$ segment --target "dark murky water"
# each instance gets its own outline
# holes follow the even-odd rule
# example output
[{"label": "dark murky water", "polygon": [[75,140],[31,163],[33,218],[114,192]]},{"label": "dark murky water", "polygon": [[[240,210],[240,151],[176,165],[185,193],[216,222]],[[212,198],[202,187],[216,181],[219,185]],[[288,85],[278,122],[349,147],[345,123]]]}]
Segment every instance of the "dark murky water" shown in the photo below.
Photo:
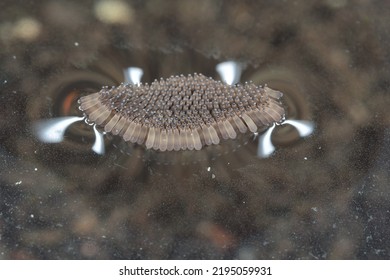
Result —
[{"label": "dark murky water", "polygon": [[[39,2],[4,1],[0,14],[0,115],[0,259],[86,259],[190,259],[388,259],[390,255],[390,183],[389,54],[389,21],[386,12],[390,7],[385,1],[362,1],[328,0],[287,2],[283,1],[204,1],[149,1],[51,1]],[[215,158],[215,151],[206,153],[192,164],[164,164],[171,160],[169,152],[159,159],[139,148],[129,156],[116,147],[122,144],[114,137],[104,137],[104,154],[100,155],[92,150],[95,138],[92,127],[80,121],[69,125],[61,143],[42,143],[33,129],[38,121],[81,115],[76,106],[79,96],[97,91],[104,85],[117,85],[124,80],[124,69],[137,66],[145,72],[141,81],[150,82],[157,78],[196,72],[219,79],[215,65],[231,59],[243,67],[241,81],[253,80],[284,92],[283,102],[287,111],[287,119],[308,121],[316,127],[309,137],[301,137],[291,125],[277,126],[271,137],[276,150],[268,159],[257,156],[258,136],[230,144],[236,151]]]}]

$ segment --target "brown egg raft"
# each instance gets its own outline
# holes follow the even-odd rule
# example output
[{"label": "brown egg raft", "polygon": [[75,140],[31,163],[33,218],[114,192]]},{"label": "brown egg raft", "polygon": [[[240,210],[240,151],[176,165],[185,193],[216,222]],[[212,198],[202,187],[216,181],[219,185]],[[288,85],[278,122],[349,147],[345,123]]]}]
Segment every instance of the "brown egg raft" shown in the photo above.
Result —
[{"label": "brown egg raft", "polygon": [[201,74],[173,76],[167,79],[156,80],[150,84],[122,84],[117,87],[103,87],[102,91],[79,98],[80,108],[89,122],[94,123],[103,128],[105,132],[121,136],[126,141],[143,145],[148,149],[153,149],[161,151],[200,150],[206,146],[219,144],[221,140],[235,139],[238,133],[256,132],[283,120],[285,112],[279,100],[283,94],[267,87],[257,86],[251,82],[231,86],[220,81],[216,81]]}]

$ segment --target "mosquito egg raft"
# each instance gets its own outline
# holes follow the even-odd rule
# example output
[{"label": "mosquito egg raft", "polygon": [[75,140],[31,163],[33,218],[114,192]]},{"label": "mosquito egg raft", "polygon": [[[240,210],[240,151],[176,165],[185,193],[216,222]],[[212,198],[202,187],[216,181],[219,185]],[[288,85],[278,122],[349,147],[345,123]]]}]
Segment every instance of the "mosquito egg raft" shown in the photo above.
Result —
[{"label": "mosquito egg raft", "polygon": [[216,145],[224,140],[236,138],[238,133],[257,132],[272,124],[283,120],[285,112],[279,100],[282,96],[281,92],[273,90],[267,87],[258,86],[250,82],[243,85],[238,84],[233,86],[208,78],[201,74],[173,76],[165,80],[161,79],[150,84],[122,84],[117,87],[103,87],[101,91],[87,96],[81,97],[79,101],[81,110],[89,121],[101,127],[108,133],[121,136],[126,141],[143,145],[148,149],[153,149],[161,151],[199,150],[208,145]]}]

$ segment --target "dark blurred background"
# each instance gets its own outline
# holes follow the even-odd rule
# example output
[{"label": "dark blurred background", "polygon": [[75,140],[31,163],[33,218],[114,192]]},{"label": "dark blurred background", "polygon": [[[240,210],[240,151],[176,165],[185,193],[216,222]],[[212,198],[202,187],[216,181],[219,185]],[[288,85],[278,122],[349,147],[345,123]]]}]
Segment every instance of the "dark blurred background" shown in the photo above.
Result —
[{"label": "dark blurred background", "polygon": [[[97,0],[93,1],[3,1],[0,8],[0,259],[388,259],[390,255],[390,148],[389,88],[390,2],[361,0],[270,1],[164,1],[160,0],[140,1]],[[250,80],[282,91],[288,119],[313,121],[315,132],[303,140],[291,126],[281,126],[272,136],[277,150],[269,159],[256,157],[256,140],[214,160],[208,158],[189,165],[170,164],[146,152],[128,155],[116,147],[122,144],[114,138],[105,138],[106,154],[97,156],[91,149],[94,133],[85,123],[75,123],[68,128],[63,143],[42,144],[33,133],[34,123],[63,116],[82,116],[77,109],[77,97],[98,90],[104,85],[116,85],[123,81],[123,69],[132,66],[143,68],[145,82],[175,74],[198,72],[219,79],[214,67],[225,60],[235,60],[243,66],[242,82]]]}]

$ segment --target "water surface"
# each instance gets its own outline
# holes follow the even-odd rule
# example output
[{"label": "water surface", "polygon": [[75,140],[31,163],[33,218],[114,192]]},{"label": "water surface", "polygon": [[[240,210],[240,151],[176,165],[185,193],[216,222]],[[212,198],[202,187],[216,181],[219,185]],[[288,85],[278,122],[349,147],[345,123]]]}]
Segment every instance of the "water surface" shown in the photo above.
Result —
[{"label": "water surface", "polygon": [[[275,259],[388,259],[390,254],[389,225],[390,212],[389,165],[390,152],[389,107],[389,24],[386,1],[267,1],[171,1],[169,5],[163,1],[58,1],[38,2],[4,1],[0,14],[0,115],[0,259]],[[234,144],[236,151],[220,157],[208,156],[190,165],[169,164],[145,155],[143,150],[129,156],[120,150],[118,139],[104,137],[104,155],[92,151],[95,136],[91,127],[82,122],[71,124],[61,143],[42,143],[34,133],[34,125],[39,121],[81,115],[77,108],[77,97],[99,90],[103,85],[117,85],[125,80],[124,68],[137,67],[143,69],[142,81],[150,82],[157,78],[197,72],[218,79],[216,64],[233,59],[242,66],[241,83],[250,80],[282,91],[288,119],[310,121],[316,128],[309,137],[303,137],[290,125],[278,126],[271,137],[277,150],[268,158],[257,157],[257,139],[249,138],[246,145]]]}]

